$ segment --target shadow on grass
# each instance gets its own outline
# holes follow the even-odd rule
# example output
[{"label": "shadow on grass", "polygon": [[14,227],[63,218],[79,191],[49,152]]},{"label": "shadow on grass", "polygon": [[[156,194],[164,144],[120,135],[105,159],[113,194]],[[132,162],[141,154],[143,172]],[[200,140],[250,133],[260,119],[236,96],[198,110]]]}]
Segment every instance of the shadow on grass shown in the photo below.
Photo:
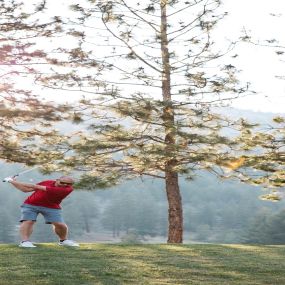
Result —
[{"label": "shadow on grass", "polygon": [[[273,285],[281,284],[285,284],[285,247],[237,245],[162,245],[158,248],[154,247],[153,250],[157,257],[155,263],[169,268],[169,272],[176,271],[180,271],[180,278],[188,276],[188,284],[244,284],[269,284]],[[167,254],[168,259],[159,257]],[[205,283],[200,283],[202,281]]]},{"label": "shadow on grass", "polygon": [[50,244],[39,244],[37,248],[31,249],[25,249],[10,245],[0,245],[0,275],[1,285],[42,284],[62,285],[67,284],[89,285],[98,284],[106,285],[145,284],[164,285],[168,284],[183,285],[189,284],[210,285],[220,284],[243,285],[255,284],[262,285],[285,284],[285,247],[244,246],[240,245],[138,245],[84,244],[79,248],[68,248]]},{"label": "shadow on grass", "polygon": [[83,285],[96,284],[100,284],[107,285],[116,284],[120,285],[122,276],[124,272],[124,268],[116,261],[118,257],[113,260],[108,257],[106,258],[101,252],[96,250],[96,246],[91,247],[85,246],[81,248],[72,248],[62,247],[46,244],[39,244],[37,248],[19,248],[16,246],[9,246],[9,250],[3,250],[3,245],[0,249],[1,250],[0,269],[0,285],[13,284],[17,285],[26,284],[50,284],[54,285],[73,284]]}]

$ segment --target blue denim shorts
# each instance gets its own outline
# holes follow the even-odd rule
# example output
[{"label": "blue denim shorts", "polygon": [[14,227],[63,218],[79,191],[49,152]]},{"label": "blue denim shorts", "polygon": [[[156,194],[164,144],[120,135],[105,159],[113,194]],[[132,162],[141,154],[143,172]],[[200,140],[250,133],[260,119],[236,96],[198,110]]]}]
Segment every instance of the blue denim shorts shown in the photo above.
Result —
[{"label": "blue denim shorts", "polygon": [[20,222],[22,222],[27,220],[32,221],[36,221],[37,219],[38,214],[42,214],[45,220],[45,224],[50,224],[54,222],[59,222],[64,223],[64,221],[62,215],[62,210],[60,209],[54,209],[40,206],[36,206],[27,204],[23,204],[21,207],[21,217]]}]

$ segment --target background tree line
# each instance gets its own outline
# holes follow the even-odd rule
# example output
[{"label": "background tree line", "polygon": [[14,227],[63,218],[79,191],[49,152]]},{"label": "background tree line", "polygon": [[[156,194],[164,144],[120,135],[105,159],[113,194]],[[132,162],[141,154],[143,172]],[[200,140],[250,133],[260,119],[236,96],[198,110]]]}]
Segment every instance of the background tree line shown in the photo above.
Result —
[{"label": "background tree line", "polygon": [[[259,187],[242,184],[232,181],[222,181],[206,173],[200,172],[191,184],[185,179],[181,184],[183,202],[185,226],[184,242],[238,243],[250,243],[281,244],[285,242],[284,235],[284,202],[274,203],[257,199],[262,192]],[[112,188],[104,190],[88,191],[76,190],[63,204],[65,221],[70,225],[71,236],[80,241],[105,242],[121,242],[130,236],[129,242],[164,242],[167,238],[167,203],[163,190],[162,183],[151,179],[141,180],[137,179]],[[1,225],[0,242],[18,242],[18,222],[20,215],[20,206],[26,195],[5,184],[1,184],[0,219]],[[33,237],[37,241],[55,242],[55,238],[49,225],[45,225],[43,218],[39,217]],[[25,181],[35,182],[49,178],[35,171],[18,179]],[[3,174],[7,175],[15,172],[16,167],[2,164]],[[51,176],[56,178],[56,173]]]}]

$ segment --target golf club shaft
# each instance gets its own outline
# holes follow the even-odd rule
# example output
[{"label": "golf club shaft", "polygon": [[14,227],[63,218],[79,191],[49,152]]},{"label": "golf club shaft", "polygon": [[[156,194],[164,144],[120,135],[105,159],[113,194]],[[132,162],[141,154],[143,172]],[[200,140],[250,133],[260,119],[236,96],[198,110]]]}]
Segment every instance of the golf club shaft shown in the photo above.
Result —
[{"label": "golf club shaft", "polygon": [[[11,176],[12,177],[14,178],[19,176],[25,173],[27,173],[34,170],[38,168],[40,166],[35,166],[35,167],[22,171],[16,174]],[[2,181],[5,182],[5,180]]]},{"label": "golf club shaft", "polygon": [[20,172],[17,174],[12,177],[16,177],[28,172],[29,172],[38,168],[40,166],[35,166],[35,167],[28,169],[24,171]]}]

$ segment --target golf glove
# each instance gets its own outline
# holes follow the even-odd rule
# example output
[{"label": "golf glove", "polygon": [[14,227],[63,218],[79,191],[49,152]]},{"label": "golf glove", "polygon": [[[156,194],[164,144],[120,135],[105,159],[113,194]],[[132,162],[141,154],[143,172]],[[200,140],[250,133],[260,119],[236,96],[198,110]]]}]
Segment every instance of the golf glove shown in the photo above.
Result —
[{"label": "golf glove", "polygon": [[11,177],[7,177],[3,179],[3,182],[7,182],[11,183],[14,179]]}]

